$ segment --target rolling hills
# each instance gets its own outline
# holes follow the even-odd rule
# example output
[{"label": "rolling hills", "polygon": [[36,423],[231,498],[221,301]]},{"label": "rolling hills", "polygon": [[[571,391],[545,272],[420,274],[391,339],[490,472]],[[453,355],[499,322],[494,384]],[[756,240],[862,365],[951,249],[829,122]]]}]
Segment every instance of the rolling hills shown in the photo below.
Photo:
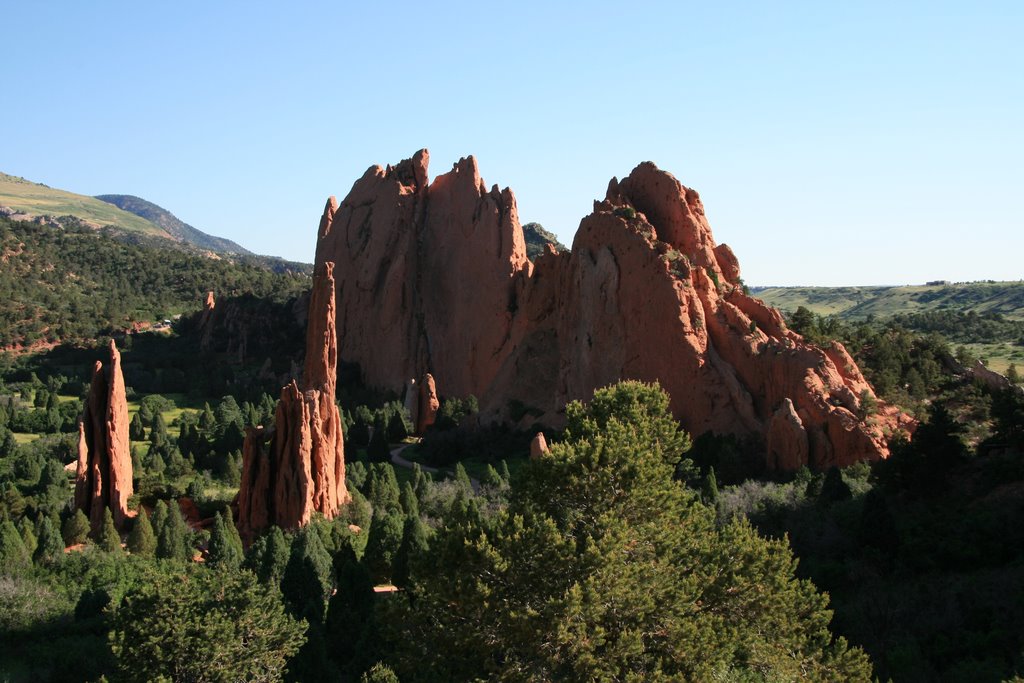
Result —
[{"label": "rolling hills", "polygon": [[1024,281],[1010,282],[941,283],[913,286],[841,287],[752,287],[751,293],[773,306],[791,312],[802,306],[819,315],[836,315],[845,319],[887,318],[899,314],[908,314],[932,311],[973,311],[979,314],[990,313],[1024,320]]},{"label": "rolling hills", "polygon": [[146,220],[167,232],[170,236],[198,247],[219,253],[236,254],[253,254],[250,251],[230,240],[205,233],[182,221],[169,211],[149,201],[132,195],[108,194],[95,196],[95,198]]}]

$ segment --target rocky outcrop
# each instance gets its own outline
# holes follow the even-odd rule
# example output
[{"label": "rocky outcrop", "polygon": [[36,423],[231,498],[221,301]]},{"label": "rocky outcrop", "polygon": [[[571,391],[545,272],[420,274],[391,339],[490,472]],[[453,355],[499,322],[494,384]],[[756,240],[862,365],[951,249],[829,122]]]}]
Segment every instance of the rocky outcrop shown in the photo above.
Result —
[{"label": "rocky outcrop", "polygon": [[419,396],[416,404],[417,410],[415,421],[417,434],[423,434],[427,428],[434,424],[440,405],[435,382],[432,374],[426,373],[419,385]]},{"label": "rocky outcrop", "polygon": [[543,432],[538,432],[531,441],[529,459],[536,459],[541,457],[548,452],[548,446]]},{"label": "rocky outcrop", "polygon": [[93,532],[98,532],[102,526],[105,509],[110,508],[116,526],[123,529],[128,516],[128,500],[133,492],[132,465],[128,430],[129,420],[125,386],[121,368],[120,354],[112,340],[109,347],[110,361],[106,369],[99,360],[95,364],[91,383],[79,429],[78,452],[74,500],[76,508],[81,509],[89,518]]},{"label": "rocky outcrop", "polygon": [[[364,382],[400,392],[407,378],[430,372],[448,396],[478,396],[483,415],[496,419],[559,424],[566,401],[589,398],[597,388],[625,378],[659,382],[671,394],[673,411],[691,433],[733,434],[775,447],[769,465],[787,470],[806,464],[820,468],[887,456],[887,436],[913,424],[910,419],[878,401],[844,348],[818,349],[787,328],[779,312],[743,292],[738,259],[728,246],[715,244],[699,194],[647,161],[621,181],[611,180],[605,196],[581,222],[570,252],[545,251],[533,264],[527,260],[512,191],[486,187],[473,157],[460,160],[451,171],[427,183],[427,153],[423,151],[392,168],[371,167],[339,205],[332,197],[321,221],[316,263],[345,263],[337,282],[338,329],[345,360],[359,364]],[[862,420],[864,398],[878,407],[874,415]],[[791,416],[801,423],[808,447],[802,447]]]},{"label": "rocky outcrop", "polygon": [[333,263],[325,263],[317,267],[314,277],[307,330],[306,353],[301,385],[294,381],[282,388],[272,429],[247,427],[243,448],[242,480],[236,501],[239,532],[247,541],[271,524],[288,530],[306,525],[316,512],[331,520],[350,499],[345,482],[345,467],[341,415],[335,402],[338,343],[336,332]]}]

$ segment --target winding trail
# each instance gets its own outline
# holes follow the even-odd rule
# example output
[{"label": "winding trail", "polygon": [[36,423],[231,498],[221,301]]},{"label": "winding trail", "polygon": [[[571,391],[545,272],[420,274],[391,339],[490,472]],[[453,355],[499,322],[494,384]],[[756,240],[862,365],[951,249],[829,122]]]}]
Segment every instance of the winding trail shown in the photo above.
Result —
[{"label": "winding trail", "polygon": [[[418,464],[422,471],[435,474],[441,473],[454,476],[454,470],[433,467],[420,463],[414,463],[403,457],[401,454],[410,444],[403,444],[390,450],[390,459],[392,464],[408,469],[412,469],[414,464]],[[474,493],[479,493],[481,486],[480,481],[471,477],[470,480]]]}]

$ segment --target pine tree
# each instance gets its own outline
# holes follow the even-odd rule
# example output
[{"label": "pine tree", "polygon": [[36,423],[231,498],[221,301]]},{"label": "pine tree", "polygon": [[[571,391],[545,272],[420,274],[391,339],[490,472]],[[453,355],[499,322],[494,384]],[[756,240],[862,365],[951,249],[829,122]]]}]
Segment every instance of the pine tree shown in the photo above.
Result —
[{"label": "pine tree", "polygon": [[502,478],[505,482],[511,483],[511,475],[506,460],[502,459],[500,466],[500,474]]},{"label": "pine tree", "polygon": [[400,502],[402,510],[407,517],[419,517],[419,511],[418,500],[414,489],[411,483],[407,481],[402,487]]},{"label": "pine tree", "polygon": [[392,576],[393,583],[400,588],[406,588],[409,583],[410,569],[411,563],[428,551],[427,529],[420,517],[416,515],[407,517],[404,524],[402,539],[394,558]]},{"label": "pine tree", "polygon": [[716,507],[719,497],[719,492],[714,469],[712,466],[701,482],[701,497],[704,503],[712,507]]},{"label": "pine tree", "polygon": [[399,679],[392,669],[383,663],[378,662],[360,677],[360,683],[400,683]]},{"label": "pine tree", "polygon": [[471,493],[473,489],[471,480],[462,462],[457,462],[455,468],[455,480],[467,493]]},{"label": "pine tree", "polygon": [[[375,598],[373,581],[365,567],[356,560],[354,553],[342,551],[336,560],[337,589],[330,599],[325,624],[325,635],[332,659],[349,679],[353,679],[366,669],[376,658],[380,646],[374,607]],[[353,629],[352,624],[359,624],[359,629]]]},{"label": "pine tree", "polygon": [[485,473],[481,480],[481,485],[491,488],[501,488],[504,482],[496,469],[489,463],[486,467]]},{"label": "pine tree", "polygon": [[400,493],[394,468],[390,463],[373,463],[371,467],[369,478],[368,498],[374,510],[374,514],[383,513],[396,513],[401,511]]},{"label": "pine tree", "polygon": [[852,499],[852,492],[848,485],[844,480],[841,472],[838,467],[833,466],[827,472],[818,499],[820,503],[827,504]]},{"label": "pine tree", "polygon": [[168,435],[166,423],[163,417],[162,413],[157,412],[154,416],[150,432],[149,439],[150,443],[155,447],[159,448],[164,446],[168,440]]},{"label": "pine tree", "polygon": [[365,553],[363,559],[374,581],[380,583],[387,583],[392,577],[393,564],[403,537],[403,519],[400,515],[393,513],[374,514],[371,523]]},{"label": "pine tree", "polygon": [[38,542],[34,532],[33,525],[27,516],[23,516],[17,525],[25,547],[29,555],[32,556],[37,548]]},{"label": "pine tree", "polygon": [[122,551],[120,536],[114,524],[112,514],[110,508],[105,508],[103,524],[97,535],[97,545],[106,552],[119,553]]},{"label": "pine tree", "polygon": [[31,568],[31,556],[24,544],[22,537],[11,520],[7,517],[0,525],[0,573],[8,575],[18,575]]},{"label": "pine tree", "polygon": [[312,624],[321,624],[324,618],[327,600],[332,588],[332,564],[330,556],[324,547],[318,531],[310,525],[299,531],[292,544],[290,555],[281,583],[281,589],[291,613],[298,618],[304,618]]},{"label": "pine tree", "polygon": [[145,438],[145,434],[144,425],[140,413],[136,412],[133,416],[129,424],[129,438],[133,441],[143,441]]},{"label": "pine tree", "polygon": [[399,443],[408,437],[408,427],[402,413],[402,409],[393,412],[387,426],[387,434],[388,440],[392,443]]},{"label": "pine tree", "polygon": [[241,564],[242,558],[239,550],[227,529],[223,518],[218,511],[215,517],[208,547],[208,556],[206,562],[207,566],[231,569],[237,569]]},{"label": "pine tree", "polygon": [[382,419],[378,419],[374,427],[372,436],[367,449],[367,453],[370,461],[376,463],[387,463],[390,459],[390,449],[388,441],[387,427]]},{"label": "pine tree", "polygon": [[157,542],[156,557],[163,559],[174,559],[184,561],[191,559],[191,547],[189,541],[190,532],[183,518],[178,503],[172,500],[169,504],[165,505],[166,514],[160,516],[164,519],[162,526],[153,525],[157,536]]},{"label": "pine tree", "polygon": [[49,516],[43,515],[40,519],[38,525],[38,543],[33,558],[35,564],[46,565],[54,564],[64,558],[64,543],[57,531],[57,527]]},{"label": "pine tree", "polygon": [[144,508],[140,506],[139,510],[130,533],[127,540],[127,545],[128,549],[133,555],[137,555],[145,557],[151,557],[155,555],[157,544],[156,537],[148,516]]},{"label": "pine tree", "polygon": [[[574,402],[566,407],[565,441],[553,444],[548,457],[527,463],[513,491],[509,509],[485,521],[473,512],[471,499],[432,536],[424,562],[414,563],[408,591],[415,597],[389,618],[397,651],[390,659],[400,676],[428,670],[440,680],[469,680],[499,663],[503,671],[527,672],[531,680],[852,680],[871,680],[871,667],[865,655],[828,632],[827,598],[795,576],[795,563],[787,541],[765,540],[742,518],[719,527],[714,512],[674,476],[690,443],[670,413],[668,396],[655,386],[626,382],[596,392],[589,406]],[[417,575],[418,566],[429,568],[429,574]]]},{"label": "pine tree", "polygon": [[254,572],[261,583],[279,588],[290,557],[290,546],[287,539],[279,527],[273,525],[268,532],[256,540],[250,548],[245,561],[244,566]]},{"label": "pine tree", "polygon": [[214,428],[216,424],[216,419],[209,403],[205,403],[202,411],[200,415],[198,424],[200,429],[205,433],[209,434]]},{"label": "pine tree", "polygon": [[70,546],[80,544],[87,542],[90,531],[90,522],[81,509],[77,509],[73,516],[69,517],[63,525],[62,534],[65,546]]},{"label": "pine tree", "polygon": [[6,431],[1,444],[0,442],[0,457],[7,458],[13,457],[18,452],[18,445],[16,439],[11,431]]}]

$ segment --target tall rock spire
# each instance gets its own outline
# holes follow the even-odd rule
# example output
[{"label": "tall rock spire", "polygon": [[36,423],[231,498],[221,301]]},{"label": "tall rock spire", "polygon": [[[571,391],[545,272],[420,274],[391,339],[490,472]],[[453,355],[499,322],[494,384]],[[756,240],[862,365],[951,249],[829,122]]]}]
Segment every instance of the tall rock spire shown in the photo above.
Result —
[{"label": "tall rock spire", "polygon": [[337,351],[333,262],[327,262],[317,267],[314,278],[307,332],[306,357],[301,385],[294,381],[282,388],[275,414],[274,426],[269,429],[247,428],[243,449],[242,479],[237,503],[239,532],[248,540],[272,523],[287,530],[305,526],[316,512],[329,519],[336,516],[341,506],[350,500],[345,481],[344,447],[341,415],[335,402]]},{"label": "tall rock spire", "polygon": [[128,429],[129,423],[125,385],[121,369],[120,356],[115,343],[110,341],[110,365],[105,371],[102,362],[95,362],[93,376],[83,415],[79,425],[79,441],[74,505],[88,515],[93,532],[101,529],[105,508],[110,508],[116,526],[123,528],[128,511],[128,500],[133,493],[132,466]]}]

